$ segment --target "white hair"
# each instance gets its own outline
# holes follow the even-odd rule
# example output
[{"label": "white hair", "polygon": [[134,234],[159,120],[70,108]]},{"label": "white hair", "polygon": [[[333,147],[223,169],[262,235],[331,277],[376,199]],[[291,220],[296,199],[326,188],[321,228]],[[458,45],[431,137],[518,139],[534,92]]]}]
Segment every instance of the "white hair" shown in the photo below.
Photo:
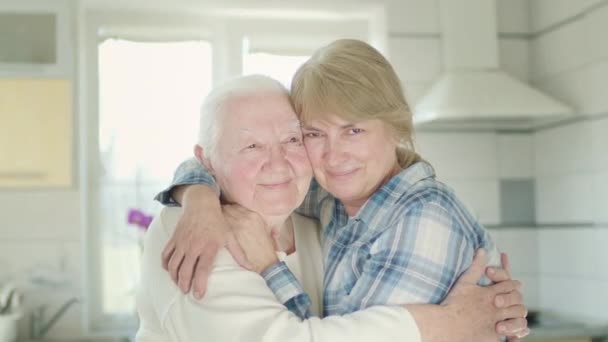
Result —
[{"label": "white hair", "polygon": [[249,75],[231,79],[221,84],[210,92],[206,97],[201,107],[198,143],[204,150],[205,155],[209,156],[214,153],[218,140],[219,117],[225,104],[236,98],[254,94],[274,92],[289,96],[289,91],[279,82],[267,76],[261,75]]}]

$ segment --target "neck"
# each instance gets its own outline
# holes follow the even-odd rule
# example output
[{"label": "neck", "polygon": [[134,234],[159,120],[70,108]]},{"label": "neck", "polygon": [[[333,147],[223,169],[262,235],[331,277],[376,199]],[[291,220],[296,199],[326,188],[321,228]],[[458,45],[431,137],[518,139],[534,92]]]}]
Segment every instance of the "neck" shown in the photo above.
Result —
[{"label": "neck", "polygon": [[268,228],[269,233],[273,231],[281,233],[285,228],[286,224],[285,223],[289,215],[273,216],[261,215],[264,220]]}]

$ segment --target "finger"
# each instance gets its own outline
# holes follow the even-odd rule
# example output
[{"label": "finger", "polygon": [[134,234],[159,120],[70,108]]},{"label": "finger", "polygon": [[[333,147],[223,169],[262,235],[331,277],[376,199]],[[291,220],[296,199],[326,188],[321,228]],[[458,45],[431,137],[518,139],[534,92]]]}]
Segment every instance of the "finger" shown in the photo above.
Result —
[{"label": "finger", "polygon": [[493,282],[496,283],[511,279],[511,277],[508,271],[502,268],[498,267],[487,267],[486,270],[486,274],[489,279]]},{"label": "finger", "polygon": [[507,254],[505,253],[501,253],[501,261],[502,267],[508,274],[510,279],[512,276],[512,267]]},{"label": "finger", "polygon": [[229,233],[227,238],[227,242],[226,246],[229,251],[240,266],[245,268],[249,270],[253,270],[253,265],[249,261],[245,253],[238,242],[233,233]]},{"label": "finger", "polygon": [[219,249],[216,245],[209,245],[203,252],[198,259],[195,270],[193,283],[194,297],[199,300],[203,298],[204,294],[206,293],[208,278],[211,273],[214,264],[215,258]]},{"label": "finger", "polygon": [[167,271],[169,267],[169,262],[174,252],[175,248],[175,242],[173,238],[171,238],[167,243],[164,248],[161,254],[161,258],[163,267]]},{"label": "finger", "polygon": [[506,336],[525,337],[529,331],[527,325],[527,319],[523,318],[508,319],[510,320],[501,321],[496,324],[496,333]]},{"label": "finger", "polygon": [[460,278],[459,281],[462,281],[473,284],[476,284],[484,273],[486,266],[487,262],[485,249],[478,249],[471,265]]},{"label": "finger", "polygon": [[[512,306],[500,309],[497,316],[497,321],[502,321],[516,319],[520,318],[524,319],[527,315],[527,308],[523,305],[514,305]],[[526,325],[527,327],[527,322]]]},{"label": "finger", "polygon": [[173,281],[177,284],[178,278],[178,274],[179,268],[182,262],[184,257],[184,253],[180,250],[176,249],[172,255],[169,261],[168,266],[168,271]]},{"label": "finger", "polygon": [[194,255],[186,254],[179,269],[178,274],[178,280],[177,284],[183,293],[188,293],[190,290],[192,277],[194,270],[194,268],[198,258],[198,255]]},{"label": "finger", "polygon": [[523,305],[523,294],[519,291],[516,290],[511,292],[503,294],[498,294],[495,299],[494,303],[497,308],[502,308],[511,306],[516,305]]},{"label": "finger", "polygon": [[513,291],[518,290],[521,288],[521,284],[522,283],[517,280],[506,280],[490,286],[488,288],[492,290],[495,294],[508,293]]},{"label": "finger", "polygon": [[273,244],[276,251],[283,251],[281,248],[280,237],[280,233],[277,232],[273,230],[270,234],[273,241]]}]

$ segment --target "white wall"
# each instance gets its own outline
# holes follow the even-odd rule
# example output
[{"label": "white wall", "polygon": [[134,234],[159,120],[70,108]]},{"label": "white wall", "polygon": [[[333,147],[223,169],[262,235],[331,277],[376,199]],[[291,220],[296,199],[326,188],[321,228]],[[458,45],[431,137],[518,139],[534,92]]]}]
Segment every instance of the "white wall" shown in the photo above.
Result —
[{"label": "white wall", "polygon": [[539,131],[534,134],[537,221],[544,226],[539,230],[540,302],[542,308],[566,315],[575,315],[588,321],[608,322],[608,297],[605,293],[608,286],[608,145],[608,98],[605,93],[608,88],[608,45],[605,35],[608,30],[608,8],[605,1],[532,0],[532,26],[537,35],[532,41],[532,79],[537,86],[573,105],[586,120]]}]

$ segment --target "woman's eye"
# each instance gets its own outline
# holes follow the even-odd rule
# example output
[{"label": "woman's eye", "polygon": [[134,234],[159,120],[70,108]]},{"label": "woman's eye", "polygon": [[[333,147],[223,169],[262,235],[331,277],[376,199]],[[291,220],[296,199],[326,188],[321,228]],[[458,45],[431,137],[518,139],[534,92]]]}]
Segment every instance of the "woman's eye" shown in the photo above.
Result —
[{"label": "woman's eye", "polygon": [[355,135],[360,133],[363,132],[363,129],[359,128],[351,128],[349,131],[349,132],[351,135]]},{"label": "woman's eye", "polygon": [[321,135],[317,132],[308,132],[303,135],[307,138],[313,138],[318,137]]},{"label": "woman's eye", "polygon": [[247,146],[246,149],[254,149],[258,147],[258,145],[256,144],[251,144]]}]

